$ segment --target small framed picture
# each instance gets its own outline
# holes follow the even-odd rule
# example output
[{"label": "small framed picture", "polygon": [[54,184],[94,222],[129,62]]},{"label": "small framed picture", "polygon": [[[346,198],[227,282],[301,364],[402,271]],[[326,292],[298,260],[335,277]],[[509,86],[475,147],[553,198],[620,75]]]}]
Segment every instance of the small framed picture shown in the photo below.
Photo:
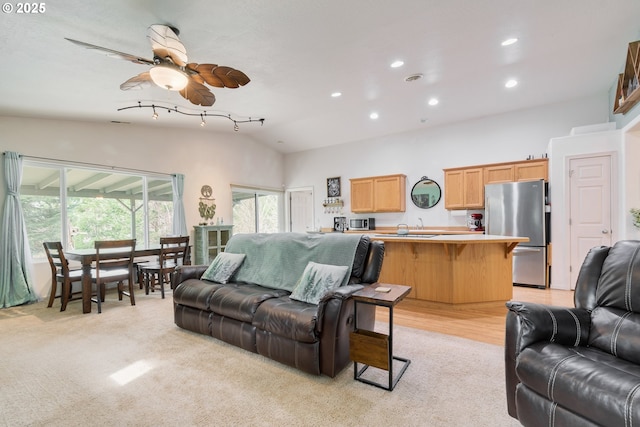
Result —
[{"label": "small framed picture", "polygon": [[340,177],[334,177],[332,178],[328,178],[327,181],[327,196],[330,197],[340,197],[341,195],[341,190]]}]

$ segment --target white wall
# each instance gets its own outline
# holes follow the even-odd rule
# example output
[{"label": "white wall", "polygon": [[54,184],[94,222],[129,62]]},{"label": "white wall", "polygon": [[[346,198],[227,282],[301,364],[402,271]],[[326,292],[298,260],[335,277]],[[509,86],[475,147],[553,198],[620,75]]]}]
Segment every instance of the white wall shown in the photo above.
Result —
[{"label": "white wall", "polygon": [[581,135],[553,138],[549,143],[550,165],[550,184],[549,188],[551,208],[551,236],[553,245],[552,256],[552,264],[551,287],[561,289],[571,289],[570,269],[570,254],[568,222],[569,218],[568,177],[568,159],[572,157],[581,156],[589,154],[612,154],[612,185],[613,191],[611,195],[612,205],[612,241],[618,240],[622,237],[618,210],[620,194],[619,190],[624,183],[622,145],[622,130],[597,132]]},{"label": "white wall", "polygon": [[410,200],[409,193],[412,186],[423,176],[427,176],[440,184],[444,191],[443,168],[526,159],[529,154],[538,158],[544,154],[551,138],[569,134],[571,128],[596,123],[606,122],[609,117],[607,93],[603,93],[574,101],[518,111],[480,119],[363,141],[285,155],[285,175],[287,188],[312,186],[314,190],[316,226],[332,227],[334,214],[324,214],[321,203],[326,196],[326,178],[338,176],[342,178],[342,196],[345,201],[344,216],[351,216],[349,178],[402,173],[407,175],[407,209],[405,213],[376,214],[377,226],[394,226],[399,223],[417,224],[419,216],[427,226],[443,226],[466,225],[466,213],[444,210],[444,198],[433,208],[425,210],[415,207]]},{"label": "white wall", "polygon": [[[174,129],[155,126],[146,126],[5,117],[0,117],[0,151],[14,151],[24,155],[90,163],[164,173],[181,173],[185,175],[185,191],[184,198],[187,226],[190,231],[200,220],[197,208],[201,185],[211,185],[217,206],[216,217],[222,216],[226,223],[231,223],[232,207],[230,183],[279,188],[284,188],[283,155],[256,142],[241,132],[227,133],[214,133],[198,126],[193,129]],[[40,265],[36,269],[36,287],[41,295],[47,295],[49,283],[49,272]],[[0,212],[3,212],[5,197],[4,162],[0,162],[0,171],[3,183],[0,187]]]}]

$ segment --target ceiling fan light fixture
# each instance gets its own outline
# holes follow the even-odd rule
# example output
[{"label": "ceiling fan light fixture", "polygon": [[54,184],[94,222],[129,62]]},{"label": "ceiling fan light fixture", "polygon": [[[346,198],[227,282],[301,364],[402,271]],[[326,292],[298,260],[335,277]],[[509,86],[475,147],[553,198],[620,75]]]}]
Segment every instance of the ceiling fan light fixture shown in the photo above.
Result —
[{"label": "ceiling fan light fixture", "polygon": [[149,71],[150,76],[154,83],[164,89],[179,91],[183,89],[187,86],[189,80],[186,74],[176,67],[161,64],[153,66]]}]

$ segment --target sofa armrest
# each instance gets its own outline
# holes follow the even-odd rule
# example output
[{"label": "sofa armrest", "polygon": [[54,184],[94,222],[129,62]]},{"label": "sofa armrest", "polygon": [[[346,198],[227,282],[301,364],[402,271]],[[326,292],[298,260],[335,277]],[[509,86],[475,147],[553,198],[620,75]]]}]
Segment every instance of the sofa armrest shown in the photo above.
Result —
[{"label": "sofa armrest", "polygon": [[552,306],[540,304],[509,301],[506,305],[508,309],[506,329],[507,339],[515,338],[515,349],[518,353],[523,349],[538,341],[554,342],[568,346],[579,346],[587,343],[591,318],[590,310]]},{"label": "sofa armrest", "polygon": [[345,299],[350,298],[353,294],[359,290],[364,288],[364,286],[359,284],[353,284],[341,286],[335,289],[331,292],[326,295],[323,299],[338,298]]},{"label": "sofa armrest", "polygon": [[204,273],[208,267],[208,265],[183,265],[177,266],[172,274],[171,279],[172,288],[175,289],[176,286],[185,281],[189,279],[199,279]]},{"label": "sofa armrest", "polygon": [[510,301],[506,303],[508,310],[506,320],[505,347],[505,374],[508,411],[511,416],[517,418],[515,402],[515,390],[519,380],[516,373],[516,361],[519,354],[524,348],[541,341],[554,342],[567,346],[577,346],[586,345],[591,321],[590,311],[583,309],[552,306],[530,303]]}]

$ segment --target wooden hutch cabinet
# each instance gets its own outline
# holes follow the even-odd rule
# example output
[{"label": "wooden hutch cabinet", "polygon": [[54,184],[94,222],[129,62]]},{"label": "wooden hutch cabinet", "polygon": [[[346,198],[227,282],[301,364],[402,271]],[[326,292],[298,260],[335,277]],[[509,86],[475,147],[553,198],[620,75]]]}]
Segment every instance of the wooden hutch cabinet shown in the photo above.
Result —
[{"label": "wooden hutch cabinet", "polygon": [[194,265],[205,265],[211,263],[218,253],[223,252],[229,239],[231,238],[233,225],[219,225],[203,226],[199,225],[194,227]]}]

